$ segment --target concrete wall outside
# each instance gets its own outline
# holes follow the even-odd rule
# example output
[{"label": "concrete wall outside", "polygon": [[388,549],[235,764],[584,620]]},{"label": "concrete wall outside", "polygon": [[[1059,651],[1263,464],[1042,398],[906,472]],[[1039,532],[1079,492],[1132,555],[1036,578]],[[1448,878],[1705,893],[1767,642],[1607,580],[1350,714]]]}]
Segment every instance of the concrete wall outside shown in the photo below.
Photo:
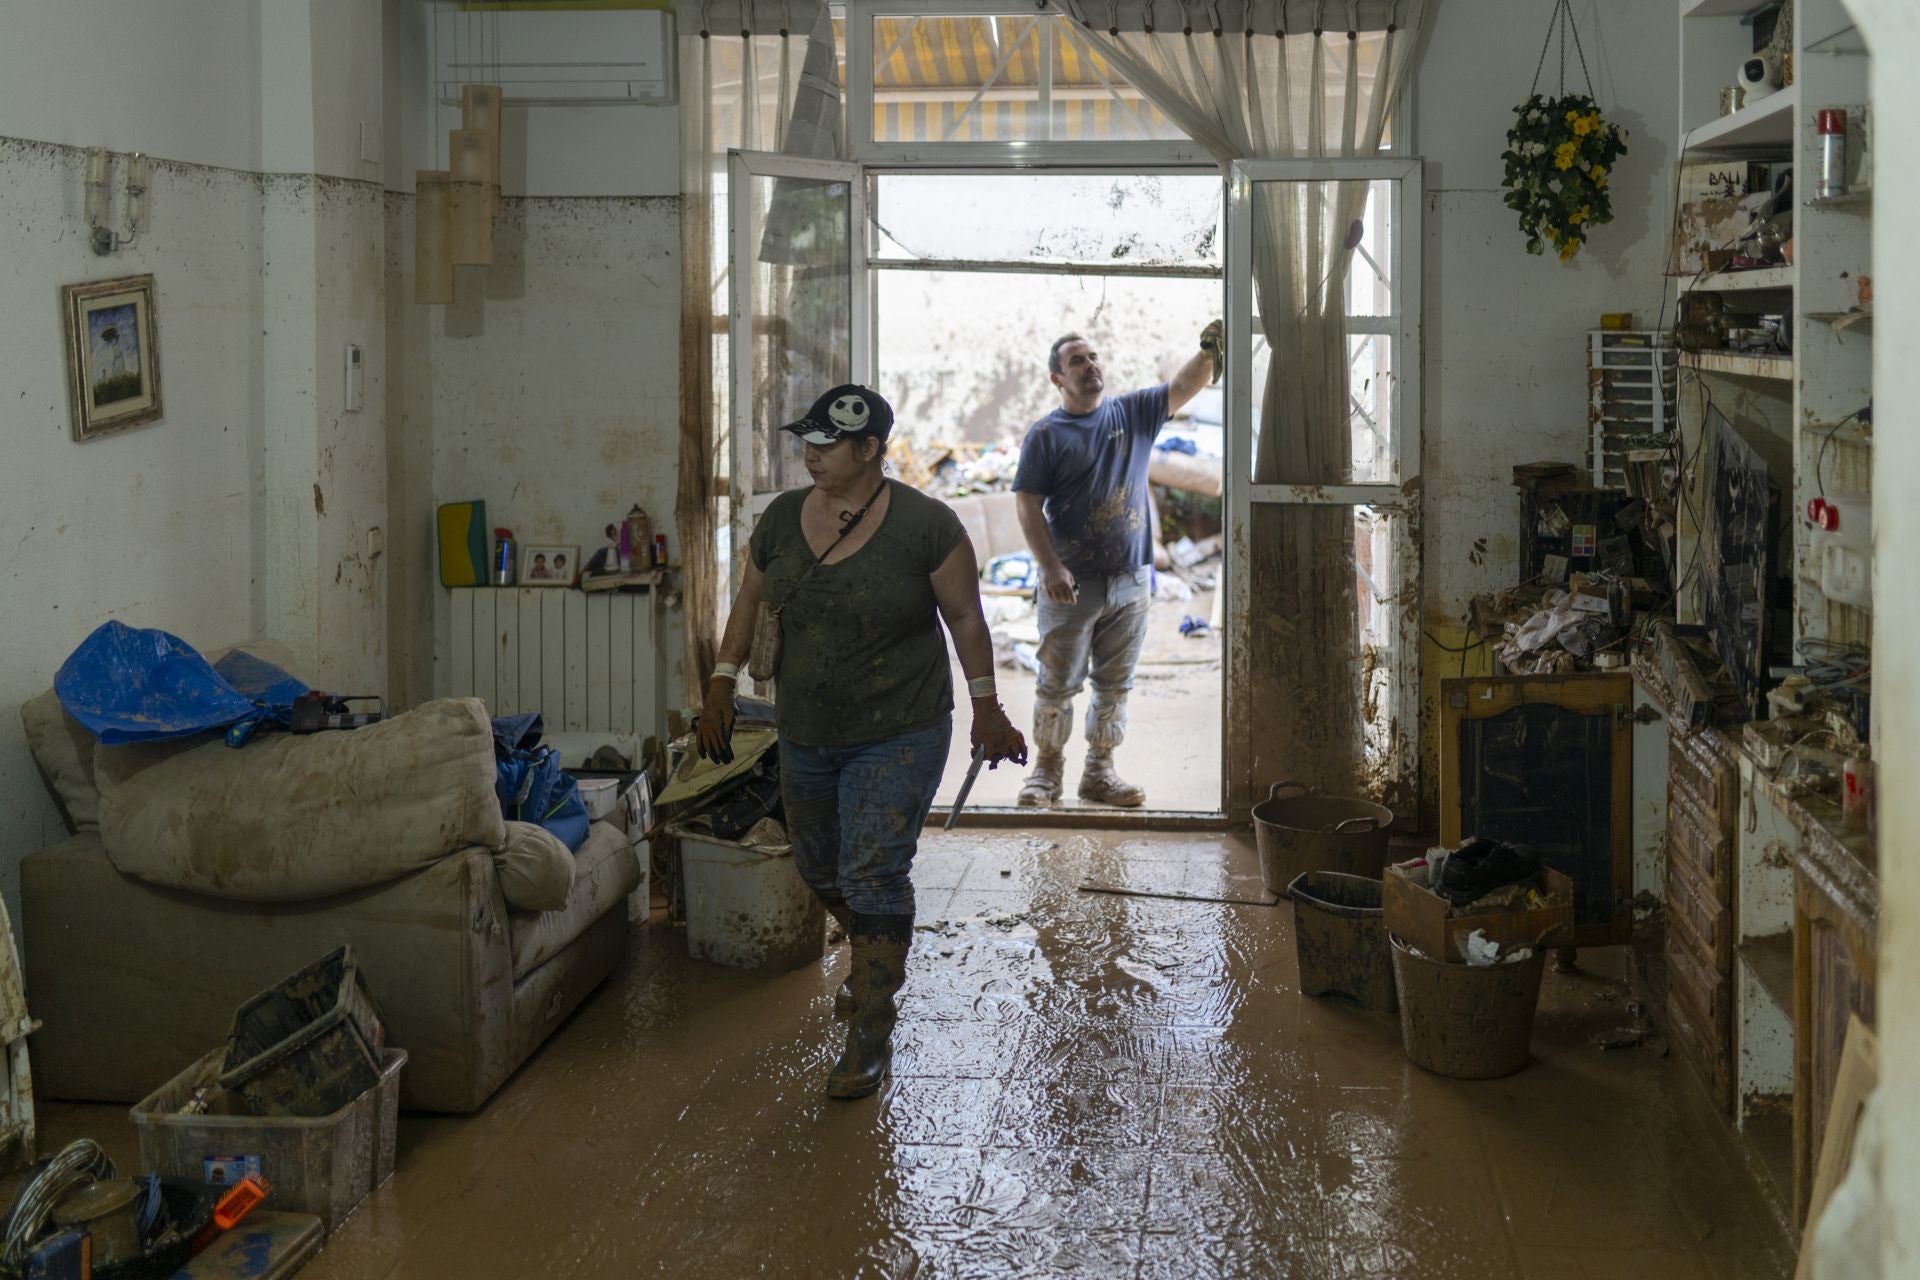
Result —
[{"label": "concrete wall outside", "polygon": [[[1415,151],[1425,159],[1426,210],[1423,255],[1423,525],[1424,547],[1423,794],[1437,800],[1439,681],[1462,674],[1462,654],[1435,645],[1461,646],[1465,611],[1473,595],[1517,582],[1518,497],[1510,482],[1513,465],[1543,459],[1582,462],[1587,458],[1586,335],[1604,311],[1633,311],[1637,327],[1655,328],[1670,286],[1663,273],[1677,140],[1677,20],[1672,0],[1584,0],[1573,7],[1597,99],[1606,118],[1629,132],[1629,150],[1610,176],[1615,221],[1595,230],[1586,248],[1571,263],[1526,254],[1515,214],[1502,203],[1503,149],[1514,106],[1525,98],[1549,8],[1526,0],[1477,0],[1435,7],[1415,90]],[[1465,654],[1465,675],[1489,671],[1485,650]],[[1542,91],[1557,90],[1557,58],[1550,52]],[[1576,61],[1570,58],[1568,91],[1585,92]]]}]

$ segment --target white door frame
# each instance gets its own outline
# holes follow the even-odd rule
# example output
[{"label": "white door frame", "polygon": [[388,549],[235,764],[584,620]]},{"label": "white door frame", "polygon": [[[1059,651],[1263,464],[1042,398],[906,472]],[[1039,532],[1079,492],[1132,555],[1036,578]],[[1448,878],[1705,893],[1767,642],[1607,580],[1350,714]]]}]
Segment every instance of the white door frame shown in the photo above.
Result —
[{"label": "white door frame", "polygon": [[[1226,300],[1230,355],[1226,377],[1228,531],[1225,576],[1229,607],[1225,651],[1223,727],[1227,742],[1223,782],[1227,813],[1244,813],[1253,801],[1251,770],[1252,695],[1248,660],[1252,615],[1249,571],[1252,505],[1370,506],[1401,517],[1403,565],[1403,585],[1417,590],[1419,566],[1420,376],[1422,162],[1415,158],[1372,159],[1242,160],[1231,163],[1227,178]],[[1253,483],[1252,361],[1255,293],[1252,272],[1252,196],[1254,183],[1273,181],[1331,181],[1336,180],[1393,181],[1390,275],[1393,310],[1388,318],[1367,318],[1356,331],[1385,332],[1394,338],[1393,433],[1389,480],[1334,486]],[[1418,789],[1421,611],[1402,601],[1394,611],[1393,714],[1406,729],[1408,784]]]},{"label": "white door frame", "polygon": [[[849,228],[849,381],[865,384],[870,375],[871,332],[870,293],[866,278],[869,247],[866,172],[859,162],[805,158],[735,149],[728,152],[729,258],[729,501],[732,556],[730,588],[737,590],[753,525],[776,494],[755,492],[753,461],[752,305],[753,265],[757,260],[752,204],[753,178],[762,177],[839,181],[847,184]],[[757,424],[762,430],[777,430],[785,423]]]}]

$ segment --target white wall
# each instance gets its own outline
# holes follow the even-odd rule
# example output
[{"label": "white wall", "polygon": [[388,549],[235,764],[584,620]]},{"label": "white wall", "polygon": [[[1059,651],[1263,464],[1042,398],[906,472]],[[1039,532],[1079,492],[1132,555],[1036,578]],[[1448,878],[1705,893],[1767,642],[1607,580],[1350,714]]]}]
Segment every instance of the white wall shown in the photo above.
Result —
[{"label": "white wall", "polygon": [[[388,410],[409,440],[395,443],[394,465],[412,477],[412,489],[393,497],[394,516],[407,530],[392,569],[433,601],[435,650],[445,651],[447,593],[438,584],[431,534],[431,510],[444,502],[484,499],[490,525],[511,527],[520,540],[579,544],[585,556],[599,543],[602,528],[639,501],[672,543],[677,467],[679,252],[677,198],[509,198],[495,226],[493,266],[459,268],[456,303],[396,316],[394,364],[406,367]],[[389,200],[392,288],[404,299],[412,296],[413,201],[396,197]],[[680,652],[676,618],[668,644],[668,705],[678,703]],[[409,602],[397,604],[418,626],[426,611]],[[435,689],[444,693],[444,662]]]},{"label": "white wall", "polygon": [[[0,888],[18,917],[17,872],[20,856],[65,835],[27,754],[16,708],[49,687],[61,661],[92,629],[109,618],[163,628],[205,645],[243,638],[253,631],[255,483],[258,415],[260,229],[257,181],[249,174],[156,162],[152,167],[152,220],[139,246],[111,259],[95,258],[76,213],[84,176],[84,151],[0,139],[0,342],[11,355],[0,363],[0,434],[9,444],[0,475],[0,598],[7,620],[7,643],[0,647]],[[60,300],[64,284],[144,271],[154,272],[164,420],[80,445],[71,440]]]},{"label": "white wall", "polygon": [[[1886,1133],[1880,1177],[1883,1272],[1889,1278],[1920,1274],[1920,1146],[1897,1135],[1920,1133],[1920,865],[1912,832],[1920,829],[1920,791],[1906,783],[1920,773],[1920,575],[1909,549],[1920,539],[1920,507],[1910,500],[1875,502],[1873,726],[1880,888],[1877,1024],[1880,1041],[1880,1119]],[[1920,174],[1909,160],[1920,139],[1920,89],[1906,69],[1905,56],[1920,45],[1920,10],[1909,0],[1847,0],[1874,50],[1872,89],[1876,156],[1873,243],[1875,290],[1873,488],[1882,495],[1909,495],[1920,489],[1920,368],[1912,356],[1920,339],[1920,264],[1913,259],[1904,211],[1920,200]]]},{"label": "white wall", "polygon": [[[1501,202],[1502,152],[1514,107],[1525,97],[1550,7],[1528,0],[1477,0],[1436,6],[1416,86],[1416,150],[1425,158],[1423,495],[1426,626],[1456,644],[1471,596],[1515,584],[1519,501],[1510,479],[1514,464],[1549,459],[1582,462],[1587,453],[1586,335],[1605,311],[1633,311],[1638,327],[1655,328],[1670,286],[1662,275],[1677,132],[1677,13],[1673,0],[1576,0],[1573,8],[1597,98],[1607,119],[1627,129],[1629,150],[1612,171],[1614,222],[1596,229],[1575,261],[1527,255],[1515,214]],[[1426,708],[1436,711],[1440,679],[1459,673],[1459,656],[1430,651],[1423,682]],[[1557,55],[1549,54],[1544,92],[1557,89]],[[1585,91],[1570,48],[1569,91]],[[1438,767],[1429,751],[1426,789],[1432,795]],[[1424,716],[1430,749],[1438,714]]]},{"label": "white wall", "polygon": [[[91,0],[59,5],[0,0],[0,329],[12,358],[0,364],[0,431],[9,442],[8,466],[0,467],[0,542],[14,550],[0,574],[10,640],[0,660],[0,882],[14,907],[19,857],[63,834],[30,762],[13,708],[47,688],[61,660],[107,618],[170,630],[204,646],[268,632],[290,643],[321,684],[379,693],[384,686],[384,584],[364,556],[365,528],[384,518],[384,229],[377,167],[357,158],[364,118],[381,138],[383,0],[180,0],[160,6]],[[148,272],[155,276],[164,415],[162,421],[80,446],[70,441],[58,298],[62,284]],[[151,155],[148,222],[135,244],[104,258],[92,254],[81,218],[85,147]],[[357,340],[368,353],[368,411],[342,415],[340,349]],[[115,162],[115,219],[121,218],[124,166]],[[317,509],[316,485],[337,491],[328,515]],[[277,164],[294,169],[292,177],[262,177]]]}]

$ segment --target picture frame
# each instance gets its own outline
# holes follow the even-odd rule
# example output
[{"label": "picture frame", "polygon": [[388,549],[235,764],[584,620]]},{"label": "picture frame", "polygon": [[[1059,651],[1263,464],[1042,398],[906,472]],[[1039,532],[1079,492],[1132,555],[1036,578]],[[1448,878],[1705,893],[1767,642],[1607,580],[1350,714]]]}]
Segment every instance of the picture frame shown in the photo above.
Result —
[{"label": "picture frame", "polygon": [[147,274],[63,286],[62,294],[73,440],[80,442],[161,419],[163,413],[159,359],[159,341],[154,276]]},{"label": "picture frame", "polygon": [[522,549],[519,573],[519,585],[527,587],[572,587],[578,580],[581,562],[578,545],[560,544],[529,544]]}]

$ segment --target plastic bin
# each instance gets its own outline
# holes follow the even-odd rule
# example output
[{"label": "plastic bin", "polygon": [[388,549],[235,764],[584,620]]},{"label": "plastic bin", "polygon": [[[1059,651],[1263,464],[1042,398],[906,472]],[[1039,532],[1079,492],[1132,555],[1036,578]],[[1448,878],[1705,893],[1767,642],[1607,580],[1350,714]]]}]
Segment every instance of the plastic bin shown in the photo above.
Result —
[{"label": "plastic bin", "polygon": [[1455,1078],[1486,1079],[1510,1075],[1527,1066],[1535,1012],[1544,972],[1545,950],[1537,946],[1526,960],[1482,966],[1443,962],[1412,951],[1396,937],[1391,939],[1403,1044],[1408,1059],[1428,1071]]},{"label": "plastic bin", "polygon": [[219,1084],[239,1093],[254,1114],[328,1117],[378,1084],[382,1073],[380,1052],[384,1045],[384,1026],[349,946],[342,947],[246,1001],[233,1016]]},{"label": "plastic bin", "polygon": [[669,829],[679,839],[689,953],[696,958],[736,968],[783,973],[819,960],[825,949],[825,914],[823,905],[800,876],[790,851],[770,851],[683,829]]},{"label": "plastic bin", "polygon": [[1296,876],[1286,891],[1293,904],[1300,990],[1310,996],[1337,994],[1351,998],[1370,1011],[1390,1012],[1396,1007],[1395,986],[1390,950],[1382,919],[1382,881],[1327,871],[1308,871]]},{"label": "plastic bin", "polygon": [[[316,1214],[329,1233],[393,1173],[401,1070],[408,1059],[404,1049],[383,1050],[378,1084],[330,1116],[318,1118],[240,1114],[240,1099],[217,1084],[223,1050],[212,1051],[133,1108],[130,1114],[138,1133],[142,1171],[222,1191],[256,1164],[271,1189],[266,1209]],[[210,1087],[207,1114],[180,1114],[202,1085]]]}]

